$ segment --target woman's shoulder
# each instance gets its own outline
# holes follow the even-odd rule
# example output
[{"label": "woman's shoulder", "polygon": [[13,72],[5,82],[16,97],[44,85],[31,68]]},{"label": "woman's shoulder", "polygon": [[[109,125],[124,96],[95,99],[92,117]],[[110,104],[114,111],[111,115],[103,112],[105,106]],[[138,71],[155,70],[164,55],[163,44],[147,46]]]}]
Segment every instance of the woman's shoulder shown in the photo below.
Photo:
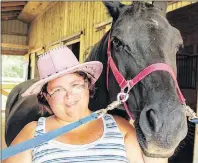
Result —
[{"label": "woman's shoulder", "polygon": [[126,135],[128,133],[135,133],[135,130],[134,127],[129,123],[130,122],[125,119],[119,116],[115,115],[113,115],[113,117],[115,120],[119,128],[123,135]]}]

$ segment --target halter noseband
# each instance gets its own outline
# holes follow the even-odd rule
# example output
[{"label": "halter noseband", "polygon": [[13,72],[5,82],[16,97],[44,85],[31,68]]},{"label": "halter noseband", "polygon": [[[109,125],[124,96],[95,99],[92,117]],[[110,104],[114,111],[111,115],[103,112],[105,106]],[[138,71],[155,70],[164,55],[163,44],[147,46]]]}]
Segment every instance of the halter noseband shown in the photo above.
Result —
[{"label": "halter noseband", "polygon": [[[118,84],[121,89],[121,92],[124,92],[127,88],[127,93],[126,91],[127,95],[131,89],[140,81],[148,75],[153,72],[158,71],[167,71],[171,75],[175,82],[177,90],[177,94],[181,104],[185,105],[185,99],[182,94],[180,89],[175,75],[173,70],[168,64],[162,63],[158,63],[152,64],[147,67],[137,74],[134,78],[130,80],[126,80],[123,76],[119,71],[115,63],[112,58],[111,53],[111,46],[110,35],[109,33],[108,40],[108,44],[107,53],[108,57],[107,72],[107,90],[109,87],[108,83],[109,83],[108,79],[109,75],[109,70],[111,67],[111,70]],[[129,110],[127,105],[125,101],[124,104],[124,106],[127,112],[131,119],[134,119],[134,117]]]}]

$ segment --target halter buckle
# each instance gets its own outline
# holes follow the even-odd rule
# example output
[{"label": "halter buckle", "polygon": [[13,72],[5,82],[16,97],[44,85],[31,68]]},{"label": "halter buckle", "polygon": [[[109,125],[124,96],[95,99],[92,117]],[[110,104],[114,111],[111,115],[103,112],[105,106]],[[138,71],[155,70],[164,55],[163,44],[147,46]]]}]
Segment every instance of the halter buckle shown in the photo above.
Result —
[{"label": "halter buckle", "polygon": [[127,101],[129,97],[129,94],[127,93],[122,92],[118,93],[117,97],[117,101],[119,101],[123,103]]}]

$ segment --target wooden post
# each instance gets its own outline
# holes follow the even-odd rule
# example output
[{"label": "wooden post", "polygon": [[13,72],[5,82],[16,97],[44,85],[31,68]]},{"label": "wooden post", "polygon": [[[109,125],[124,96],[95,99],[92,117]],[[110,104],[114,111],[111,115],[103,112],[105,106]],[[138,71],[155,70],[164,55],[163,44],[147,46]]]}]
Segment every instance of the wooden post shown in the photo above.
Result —
[{"label": "wooden post", "polygon": [[80,49],[79,54],[80,52],[79,57],[79,62],[82,63],[84,62],[84,55],[83,57],[84,52],[84,48],[85,44],[84,40],[85,38],[84,34],[81,34],[80,37]]},{"label": "wooden post", "polygon": [[1,89],[1,94],[5,96],[8,96],[9,94],[9,92],[8,92],[3,89]]},{"label": "wooden post", "polygon": [[31,59],[31,79],[34,79],[35,77],[35,66],[36,66],[35,62],[36,58],[35,60],[36,54],[35,53],[31,53],[30,55]]},{"label": "wooden post", "polygon": [[[194,148],[193,163],[198,163],[198,123],[195,128],[195,133]],[[196,107],[197,117],[198,115],[198,80],[196,84],[197,88],[196,86],[197,92],[197,103]],[[197,78],[198,76],[198,69],[197,71]]]}]

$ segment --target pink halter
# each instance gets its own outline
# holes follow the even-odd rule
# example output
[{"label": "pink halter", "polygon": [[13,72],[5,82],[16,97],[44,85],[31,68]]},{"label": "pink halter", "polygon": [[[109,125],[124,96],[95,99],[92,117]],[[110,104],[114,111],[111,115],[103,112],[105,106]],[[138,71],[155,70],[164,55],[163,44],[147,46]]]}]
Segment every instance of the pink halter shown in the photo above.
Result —
[{"label": "pink halter", "polygon": [[[127,89],[127,94],[133,87],[135,85],[144,78],[152,72],[161,70],[169,72],[172,77],[174,80],[176,85],[178,97],[181,103],[184,104],[185,104],[185,99],[182,94],[180,89],[175,75],[171,67],[168,65],[164,63],[160,63],[152,64],[144,69],[139,73],[132,79],[127,81],[119,71],[116,66],[112,58],[111,53],[111,46],[110,35],[109,33],[108,42],[108,46],[107,53],[108,57],[107,74],[107,88],[109,88],[108,83],[109,70],[111,67],[111,71],[112,71],[115,78],[121,89],[121,92],[124,92],[125,89]],[[134,119],[134,117],[129,110],[127,105],[125,101],[124,104],[124,106],[127,112],[131,119]]]}]

